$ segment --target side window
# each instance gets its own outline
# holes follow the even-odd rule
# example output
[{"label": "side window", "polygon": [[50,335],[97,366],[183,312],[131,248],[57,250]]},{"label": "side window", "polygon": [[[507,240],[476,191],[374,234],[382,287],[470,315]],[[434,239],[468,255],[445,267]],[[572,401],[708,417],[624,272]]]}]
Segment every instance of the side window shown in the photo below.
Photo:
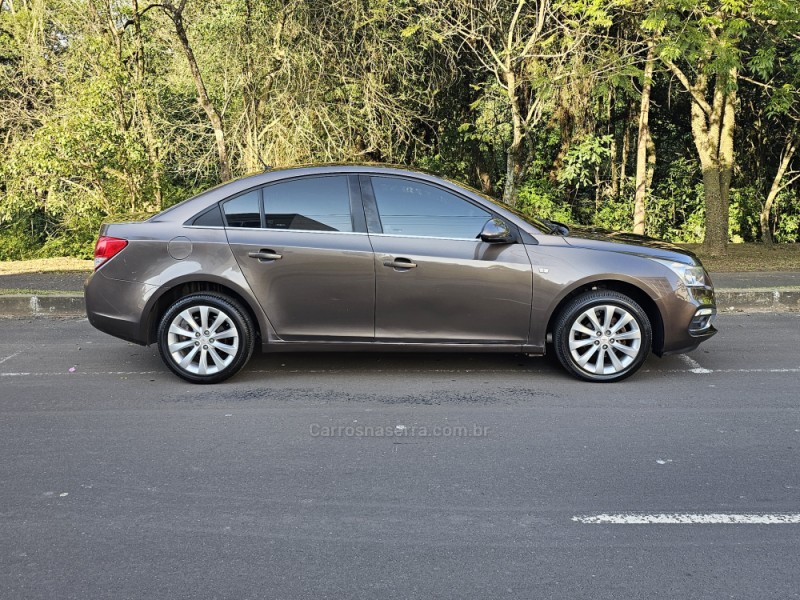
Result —
[{"label": "side window", "polygon": [[322,177],[309,177],[272,184],[263,188],[264,198],[265,226],[271,229],[353,232],[353,227],[350,210],[350,190],[347,176],[326,176]]},{"label": "side window", "polygon": [[386,177],[372,177],[371,180],[383,230],[387,234],[448,238],[475,239],[480,233],[487,220],[491,217],[490,213],[452,194],[432,185],[400,178]]},{"label": "side window", "polygon": [[206,227],[223,227],[223,222],[219,206],[214,204],[213,206],[196,216],[192,222],[192,225]]},{"label": "side window", "polygon": [[226,223],[228,227],[260,228],[261,224],[259,200],[259,190],[251,190],[251,191],[227,201],[222,205]]}]

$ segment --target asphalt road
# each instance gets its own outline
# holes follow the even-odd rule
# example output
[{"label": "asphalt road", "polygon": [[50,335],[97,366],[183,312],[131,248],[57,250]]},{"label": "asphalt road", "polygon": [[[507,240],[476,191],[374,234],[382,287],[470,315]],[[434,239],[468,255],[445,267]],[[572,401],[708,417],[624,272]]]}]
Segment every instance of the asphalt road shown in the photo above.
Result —
[{"label": "asphalt road", "polygon": [[[781,515],[800,513],[800,314],[736,314],[719,318],[720,334],[688,357],[652,358],[632,380],[610,385],[584,384],[568,378],[548,360],[502,355],[259,355],[230,383],[212,387],[192,387],[167,374],[154,349],[140,348],[95,332],[85,320],[1,320],[0,338],[0,599],[65,599],[516,598],[722,598],[800,598],[800,524],[624,524],[630,515],[712,514]],[[603,513],[621,514],[622,524],[581,523]],[[457,436],[451,427],[465,427],[470,436]]]}]

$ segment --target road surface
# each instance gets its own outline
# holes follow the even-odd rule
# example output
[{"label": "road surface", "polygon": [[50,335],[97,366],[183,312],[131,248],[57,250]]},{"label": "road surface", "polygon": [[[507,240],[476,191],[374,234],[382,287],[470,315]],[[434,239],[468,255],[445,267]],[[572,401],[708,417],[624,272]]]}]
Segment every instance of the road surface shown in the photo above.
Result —
[{"label": "road surface", "polygon": [[0,320],[0,597],[7,600],[107,598],[111,599],[478,598],[682,598],[799,598],[800,592],[800,314],[738,314],[719,317],[720,334],[687,357],[651,358],[640,373],[622,384],[588,384],[572,380],[548,359],[508,355],[344,354],[259,355],[228,384],[200,388],[179,381],[162,366],[155,349],[134,346],[98,333],[83,319]]}]

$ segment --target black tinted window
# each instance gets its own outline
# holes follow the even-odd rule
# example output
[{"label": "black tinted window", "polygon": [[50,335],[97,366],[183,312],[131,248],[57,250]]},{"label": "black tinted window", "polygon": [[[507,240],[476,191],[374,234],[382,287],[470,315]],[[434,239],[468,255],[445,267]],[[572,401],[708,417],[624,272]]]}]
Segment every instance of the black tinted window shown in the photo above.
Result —
[{"label": "black tinted window", "polygon": [[214,226],[223,226],[223,222],[218,204],[213,206],[197,216],[192,223],[195,226],[203,226],[207,227]]},{"label": "black tinted window", "polygon": [[348,179],[346,176],[331,176],[329,177],[311,177],[293,180],[270,185],[264,188],[264,207],[266,228],[281,229],[353,232],[350,210],[350,199]]},{"label": "black tinted window", "polygon": [[488,212],[456,196],[437,187],[414,181],[398,178],[372,177],[372,183],[384,234],[473,239],[477,238],[486,222],[492,216]]},{"label": "black tinted window", "polygon": [[248,227],[257,228],[261,227],[259,199],[259,190],[253,190],[226,202],[222,205],[228,227]]}]

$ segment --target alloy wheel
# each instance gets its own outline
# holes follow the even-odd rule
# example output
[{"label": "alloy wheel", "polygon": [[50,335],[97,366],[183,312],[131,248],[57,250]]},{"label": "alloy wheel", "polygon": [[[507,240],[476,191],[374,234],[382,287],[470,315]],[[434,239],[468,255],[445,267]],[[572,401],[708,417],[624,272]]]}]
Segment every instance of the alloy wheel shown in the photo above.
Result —
[{"label": "alloy wheel", "polygon": [[205,376],[218,374],[230,365],[236,357],[240,343],[240,335],[236,325],[229,314],[217,307],[202,304],[189,307],[177,314],[169,324],[167,339],[169,355],[179,369],[195,375]]},{"label": "alloy wheel", "polygon": [[640,352],[642,333],[634,316],[624,308],[616,305],[605,304],[588,308],[574,320],[569,332],[569,350],[576,364],[588,373],[600,375],[613,375],[624,371],[632,364]]}]

